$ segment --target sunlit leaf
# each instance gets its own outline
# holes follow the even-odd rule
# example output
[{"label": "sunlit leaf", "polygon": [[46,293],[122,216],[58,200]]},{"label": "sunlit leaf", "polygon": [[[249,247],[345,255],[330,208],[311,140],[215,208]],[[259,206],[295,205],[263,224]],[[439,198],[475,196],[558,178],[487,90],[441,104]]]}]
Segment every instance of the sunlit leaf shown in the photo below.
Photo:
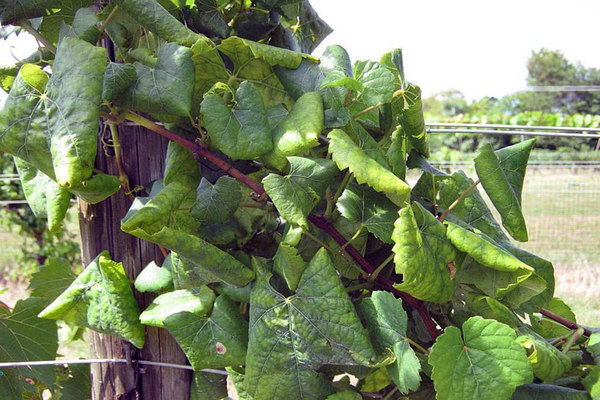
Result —
[{"label": "sunlit leaf", "polygon": [[335,129],[329,133],[328,138],[330,139],[329,150],[333,159],[341,170],[348,168],[354,175],[358,183],[365,183],[376,190],[385,194],[397,205],[402,207],[408,204],[410,192],[410,187],[390,171],[382,166],[376,161],[365,154],[351,139],[343,130]]},{"label": "sunlit leaf", "polygon": [[387,349],[391,350],[396,358],[395,362],[386,369],[401,393],[405,394],[418,388],[421,380],[419,373],[420,363],[414,352],[407,341],[407,316],[402,307],[402,300],[394,298],[391,293],[382,291],[374,291],[370,297],[362,301],[360,305],[360,311],[366,322],[377,350],[382,353]]},{"label": "sunlit leaf", "polygon": [[322,399],[332,392],[330,385],[324,377],[314,371],[324,365],[368,365],[375,354],[361,324],[325,249],[321,249],[310,262],[302,276],[295,294],[288,298],[276,291],[269,283],[271,274],[255,259],[258,277],[251,294],[249,343],[246,367],[245,388],[255,398],[297,398],[299,392],[306,399]]},{"label": "sunlit leaf", "polygon": [[193,32],[180,22],[172,15],[156,0],[116,0],[115,3],[132,18],[139,22],[139,24],[143,26],[168,42],[176,42],[184,46],[192,46],[202,35]]},{"label": "sunlit leaf", "polygon": [[395,243],[393,248],[396,272],[403,274],[403,280],[401,284],[394,285],[400,290],[407,292],[420,299],[428,301],[442,303],[452,299],[456,283],[451,265],[455,263],[457,255],[453,245],[446,237],[446,228],[430,213],[419,204],[415,202],[411,207],[404,207],[399,212],[399,217],[395,223],[392,238]]},{"label": "sunlit leaf", "polygon": [[442,335],[438,337],[429,357],[429,362],[433,368],[432,376],[436,391],[436,398],[440,400],[462,400],[487,398],[500,400],[509,399],[517,386],[531,382],[533,378],[532,370],[524,350],[516,340],[517,336],[511,328],[499,322],[478,317],[471,317],[462,326],[463,334],[458,328],[451,326],[447,327]]},{"label": "sunlit leaf", "polygon": [[334,164],[330,160],[322,159],[314,159],[298,157],[289,157],[290,173],[284,176],[274,174],[270,174],[262,180],[267,193],[275,205],[280,215],[288,221],[297,225],[306,227],[308,223],[306,218],[318,202],[337,171]]},{"label": "sunlit leaf", "polygon": [[175,314],[186,311],[199,316],[204,316],[209,313],[215,299],[214,292],[204,285],[202,287],[191,290],[177,290],[165,293],[157,297],[153,301],[140,315],[139,319],[142,324],[159,327],[163,327],[166,319]]},{"label": "sunlit leaf", "polygon": [[[12,311],[0,312],[0,359],[4,362],[18,362],[48,360],[54,360],[58,346],[56,322],[38,318],[37,314],[44,308],[44,300],[32,297],[25,300],[19,300]],[[0,391],[3,397],[13,399],[21,399],[23,394],[35,390],[27,380],[52,386],[55,380],[54,366],[38,366],[36,367],[2,368],[2,376],[0,376]]]},{"label": "sunlit leaf", "polygon": [[64,292],[42,311],[38,314],[40,318],[59,319],[79,325],[129,341],[139,348],[143,348],[144,338],[144,327],[138,322],[139,309],[121,263],[111,260],[109,255],[106,251],[99,254],[70,285]]},{"label": "sunlit leaf", "polygon": [[351,184],[344,190],[337,203],[337,207],[341,214],[343,216],[351,221],[359,223],[376,236],[380,240],[386,243],[392,243],[392,238],[393,224],[397,218],[398,214],[397,206],[392,203],[386,196],[362,185],[357,185]]},{"label": "sunlit leaf", "polygon": [[495,152],[489,144],[485,145],[480,149],[479,154],[475,159],[475,168],[483,186],[502,218],[503,225],[511,235],[517,240],[524,242],[528,240],[527,231],[521,207],[521,194],[528,158],[536,139],[532,139],[501,149]]},{"label": "sunlit leaf", "polygon": [[256,158],[271,151],[273,147],[273,143],[264,105],[258,89],[251,82],[243,82],[236,91],[234,107],[230,110],[225,100],[217,94],[210,94],[205,97],[202,103],[201,110],[205,127],[209,134],[212,144],[219,150],[233,159],[237,160],[241,159],[248,160]]},{"label": "sunlit leaf", "polygon": [[210,316],[203,316],[188,312],[180,312],[169,317],[165,321],[165,326],[177,341],[188,358],[195,370],[206,368],[220,368],[230,366],[238,366],[244,364],[246,357],[248,338],[248,325],[239,312],[234,302],[225,296],[221,295],[216,299]]}]

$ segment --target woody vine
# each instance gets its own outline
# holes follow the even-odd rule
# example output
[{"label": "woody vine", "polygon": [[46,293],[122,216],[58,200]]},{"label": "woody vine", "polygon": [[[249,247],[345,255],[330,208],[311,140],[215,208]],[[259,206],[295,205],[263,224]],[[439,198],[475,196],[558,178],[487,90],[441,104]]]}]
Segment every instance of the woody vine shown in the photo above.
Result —
[{"label": "woody vine", "polygon": [[[133,290],[119,261],[104,251],[77,277],[58,261],[52,261],[34,276],[32,297],[0,313],[6,346],[0,347],[2,359],[25,361],[56,356],[56,344],[50,334],[43,341],[22,329],[23,315],[40,330],[53,331],[56,319],[124,339],[139,348],[144,347],[145,325],[167,329],[181,346],[194,370],[226,369],[242,399],[322,399],[399,398],[478,399],[536,398],[551,393],[562,398],[587,398],[598,395],[598,333],[578,324],[568,306],[554,296],[553,264],[514,245],[529,239],[521,207],[521,190],[533,139],[495,151],[489,145],[482,147],[474,161],[477,182],[460,172],[449,175],[431,166],[419,87],[405,80],[401,50],[393,50],[378,61],[352,61],[343,47],[330,46],[320,58],[308,55],[330,30],[306,1],[202,1],[179,4],[149,0],[117,0],[99,5],[46,1],[3,5],[0,21],[31,33],[42,44],[39,53],[3,72],[2,83],[10,95],[0,114],[0,150],[13,156],[28,200],[36,214],[47,217],[50,230],[59,230],[71,197],[96,204],[111,196],[128,196],[133,204],[121,224],[122,231],[160,246],[166,259],[148,265],[135,280]],[[120,157],[129,150],[120,145],[118,125],[134,123],[170,140],[163,179],[132,189]],[[13,372],[0,386],[16,398],[46,390],[61,392],[60,380],[50,369],[36,368]],[[197,397],[226,398],[225,382],[195,379]],[[95,168],[98,141],[118,167],[119,176],[109,175]],[[132,291],[158,293],[153,303],[141,313]],[[501,217],[500,226],[480,194],[482,187]],[[10,339],[20,334],[36,345],[37,353]],[[118,59],[109,62],[102,41],[113,45]],[[58,274],[66,283],[56,290],[45,290]],[[357,383],[333,378],[346,372],[357,378]],[[418,171],[416,183],[407,184],[407,170]]]}]

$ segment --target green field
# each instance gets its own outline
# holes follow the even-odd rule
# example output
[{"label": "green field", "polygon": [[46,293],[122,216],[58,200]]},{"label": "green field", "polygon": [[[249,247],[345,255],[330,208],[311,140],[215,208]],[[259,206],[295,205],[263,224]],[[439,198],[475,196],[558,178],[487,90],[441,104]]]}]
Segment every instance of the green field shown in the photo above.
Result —
[{"label": "green field", "polygon": [[[562,298],[573,307],[581,323],[593,326],[600,326],[600,295],[597,291],[600,287],[600,167],[587,166],[579,168],[530,168],[527,173],[523,196],[523,206],[529,233],[530,241],[520,245],[524,248],[553,262],[556,273],[556,295]],[[0,299],[12,303],[20,296],[25,295],[26,282],[15,282],[9,278],[16,275],[14,271],[18,267],[15,263],[22,244],[21,238],[15,232],[7,232],[6,227],[0,226],[0,239],[4,249],[0,254],[0,287],[10,287],[9,292],[0,295]],[[69,228],[74,229],[77,224],[71,223]],[[466,171],[469,175],[473,175],[473,171]]]}]

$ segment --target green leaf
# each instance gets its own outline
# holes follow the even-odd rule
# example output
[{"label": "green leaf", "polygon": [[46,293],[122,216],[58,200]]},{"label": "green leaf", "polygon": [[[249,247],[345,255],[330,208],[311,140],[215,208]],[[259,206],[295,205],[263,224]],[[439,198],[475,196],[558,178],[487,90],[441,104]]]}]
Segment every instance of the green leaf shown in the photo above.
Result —
[{"label": "green leaf", "polygon": [[390,147],[388,149],[386,156],[388,162],[393,172],[401,179],[405,179],[406,171],[407,138],[400,124],[392,134]]},{"label": "green leaf", "polygon": [[288,175],[282,176],[275,174],[270,174],[262,180],[266,192],[282,217],[291,223],[305,227],[308,227],[307,217],[318,202],[337,171],[334,164],[330,160],[295,157],[287,157],[290,164],[290,171]]},{"label": "green leaf", "polygon": [[26,161],[18,157],[14,157],[15,165],[17,169],[25,197],[36,217],[41,218],[46,217],[48,220],[48,227],[51,232],[57,232],[61,230],[62,226],[62,222],[68,210],[71,194],[67,191],[59,186],[55,181]]},{"label": "green leaf", "polygon": [[[294,29],[285,29],[286,42],[293,41],[295,45],[293,48],[297,46],[299,51],[310,53],[320,44],[322,40],[333,31],[318,15],[307,0],[302,0],[298,1],[290,1],[293,4],[282,6],[284,11],[283,16],[286,20],[286,24],[294,26]],[[286,41],[287,37],[291,37],[291,39]]]},{"label": "green leaf", "polygon": [[335,127],[344,127],[350,120],[350,114],[348,110],[344,105],[347,91],[344,87],[328,87],[320,88],[321,84],[326,76],[333,71],[338,71],[344,76],[350,76],[351,72],[350,59],[346,51],[341,46],[329,46],[325,51],[321,57],[321,63],[317,65],[311,61],[304,59],[297,69],[291,69],[279,67],[274,68],[275,72],[288,93],[292,98],[297,99],[305,93],[317,91],[322,95],[325,112],[325,126],[330,128]]},{"label": "green leaf", "polygon": [[274,271],[284,278],[288,286],[292,290],[296,290],[302,275],[308,265],[300,255],[298,250],[296,247],[300,242],[302,234],[302,228],[289,226],[281,242],[273,259],[273,267]]},{"label": "green leaf", "polygon": [[250,395],[257,399],[270,398],[297,398],[299,393],[305,399],[322,399],[332,392],[329,384],[324,377],[315,371],[324,365],[368,365],[375,355],[362,326],[325,249],[321,249],[315,255],[302,275],[295,294],[287,297],[279,293],[269,283],[271,275],[255,258],[254,263],[258,276],[251,293],[249,342],[246,363],[245,387]]},{"label": "green leaf", "polygon": [[191,48],[192,54],[192,60],[194,64],[195,72],[193,111],[195,112],[195,108],[201,103],[204,94],[213,87],[215,83],[220,82],[226,83],[229,79],[230,75],[224,64],[223,60],[218,52],[214,43],[209,39],[205,37],[201,37]]},{"label": "green leaf", "polygon": [[363,379],[359,386],[362,391],[369,392],[378,392],[391,384],[392,380],[388,373],[388,368],[380,368],[375,370]]},{"label": "green leaf", "polygon": [[102,99],[109,102],[114,102],[133,84],[136,79],[136,69],[134,65],[127,63],[119,63],[109,62],[106,68],[103,80]]},{"label": "green leaf", "polygon": [[429,146],[427,134],[425,130],[425,123],[423,113],[423,107],[421,95],[421,90],[418,86],[409,83],[406,88],[404,95],[400,99],[403,103],[403,109],[399,121],[408,137],[411,145],[417,152],[426,157],[429,157]]},{"label": "green leaf", "polygon": [[180,312],[186,311],[199,316],[204,316],[208,314],[216,297],[210,288],[203,286],[192,290],[177,290],[165,293],[157,297],[140,315],[140,322],[145,325],[160,327],[164,327],[164,321],[169,317]]},{"label": "green leaf", "polygon": [[140,292],[159,292],[173,286],[172,285],[172,276],[170,271],[164,267],[160,267],[153,261],[144,267],[144,268],[136,278],[134,284],[136,290]]},{"label": "green leaf", "polygon": [[519,321],[513,312],[507,307],[493,298],[492,297],[480,295],[471,292],[466,295],[466,304],[469,310],[475,314],[487,319],[494,319],[507,325],[513,328],[517,327],[519,325]]},{"label": "green leaf", "polygon": [[330,142],[328,151],[332,154],[332,158],[341,170],[348,168],[354,175],[358,183],[365,183],[374,189],[385,194],[391,200],[397,205],[402,207],[408,204],[410,193],[410,188],[407,184],[381,165],[376,161],[365,154],[352,140],[345,132],[339,129],[335,129],[329,133],[328,137]]},{"label": "green leaf", "polygon": [[137,110],[142,112],[160,114],[171,114],[177,116],[185,117],[191,114],[192,100],[194,85],[194,64],[191,58],[193,53],[189,48],[180,46],[176,43],[168,43],[161,46],[158,52],[156,63],[153,68],[138,62],[134,63],[136,71],[136,77],[133,83],[116,102],[120,106]]},{"label": "green leaf", "polygon": [[[228,253],[198,237],[199,223],[190,216],[190,209],[195,200],[196,187],[199,183],[198,163],[194,159],[192,153],[181,145],[171,142],[168,149],[164,182],[165,186],[152,198],[144,203],[139,197],[135,200],[125,218],[121,222],[121,229],[125,232],[157,244],[172,250],[182,258],[182,263],[185,270],[209,278],[201,283],[224,281],[236,286],[244,286],[255,277],[252,271]],[[178,281],[182,279],[174,261],[173,275],[175,287],[178,287]],[[185,287],[199,286],[195,285]]]},{"label": "green leaf", "polygon": [[72,271],[70,263],[54,258],[49,258],[41,268],[31,276],[28,289],[31,290],[30,296],[45,300],[43,306],[47,306],[65,290],[66,290],[77,277]]},{"label": "green leaf", "polygon": [[21,20],[35,18],[44,16],[46,13],[46,9],[52,8],[56,5],[56,0],[5,0],[0,5],[0,24],[4,25],[8,25]]},{"label": "green leaf", "polygon": [[386,243],[392,243],[393,224],[397,218],[397,207],[385,196],[365,186],[350,184],[344,191],[337,203],[337,207],[343,217],[347,218],[351,221],[359,223],[380,240]]},{"label": "green leaf", "polygon": [[[534,269],[513,255],[482,232],[471,232],[451,222],[446,221],[447,231],[447,236],[457,249],[466,253],[482,266],[506,273],[506,286],[498,287],[495,294],[496,298],[503,299],[506,303],[515,308],[545,290],[547,284],[545,280],[535,273]],[[475,278],[472,274],[463,273],[466,277]]]},{"label": "green leaf", "polygon": [[288,164],[286,157],[291,156],[299,156],[306,155],[310,149],[319,145],[318,138],[324,126],[323,104],[320,94],[316,92],[310,92],[303,95],[298,99],[289,113],[272,131],[273,145],[273,151],[265,156],[267,163],[280,170],[284,170]]},{"label": "green leaf", "polygon": [[529,362],[531,363],[534,375],[545,382],[550,382],[560,377],[566,372],[571,369],[571,359],[556,348],[535,334],[529,333],[518,337],[517,341],[527,352]]},{"label": "green leaf", "polygon": [[[487,235],[497,242],[507,242],[508,239],[500,226],[496,221],[477,188],[475,188],[460,202],[453,208],[452,212],[448,215],[447,220],[457,223],[463,223],[479,230]],[[473,180],[467,177],[463,171],[457,171],[448,179],[440,182],[439,197],[439,207],[446,209],[467,190],[470,186],[474,184]]]},{"label": "green leaf", "polygon": [[362,400],[363,397],[358,393],[350,390],[345,391],[333,394],[327,397],[326,400]]},{"label": "green leaf", "polygon": [[194,379],[193,379],[190,391],[190,400],[210,400],[223,399],[227,398],[228,391],[227,388],[227,376],[212,373],[198,372],[194,372]]},{"label": "green leaf", "polygon": [[239,371],[244,369],[242,368],[237,368],[235,369],[231,367],[226,367],[226,370],[231,381],[238,395],[238,400],[253,400],[253,398],[249,395],[245,389],[244,381],[245,375]]},{"label": "green leaf", "polygon": [[314,58],[308,55],[282,48],[268,45],[237,37],[231,37],[224,40],[219,48],[237,47],[241,44],[249,48],[254,58],[261,59],[267,62],[271,66],[279,66],[293,69],[298,68],[304,57],[315,60]]},{"label": "green leaf", "polygon": [[[548,301],[552,298],[554,290],[554,276],[552,264],[545,260],[513,246],[494,218],[477,189],[471,191],[467,197],[456,206],[448,216],[447,220],[458,224],[468,229],[474,228],[484,233],[507,252],[534,269],[537,277],[532,274],[527,284],[533,284],[532,291],[526,295],[531,299],[520,306],[525,309],[545,306]],[[453,174],[451,178],[440,182],[439,206],[446,209],[474,182],[460,171]],[[482,268],[478,268],[481,279],[470,279],[471,283],[476,283],[480,286],[490,284],[499,289],[498,282],[514,282],[518,279],[519,273],[511,273],[512,277],[498,271],[486,271]],[[539,276],[546,282],[546,288],[540,293],[539,287],[541,283]],[[484,291],[487,295],[495,296],[495,289],[491,291]],[[488,275],[492,274],[496,277],[481,277],[482,274]],[[474,278],[470,272],[464,275]]]},{"label": "green leaf", "polygon": [[486,192],[501,216],[503,225],[512,237],[523,242],[528,240],[527,231],[521,207],[521,195],[528,158],[535,142],[534,138],[494,152],[491,145],[487,144],[481,147],[479,154],[475,159],[475,167],[478,176]]},{"label": "green leaf", "polygon": [[106,62],[106,54],[104,50],[77,39],[65,38],[59,46],[52,76],[48,81],[47,75],[36,66],[26,64],[20,71],[5,106],[0,113],[0,150],[10,153],[27,161],[50,177],[56,180],[61,187],[70,188],[80,186],[81,182],[91,177],[95,158],[102,79]]},{"label": "green leaf", "polygon": [[115,3],[133,19],[146,28],[156,34],[167,42],[176,42],[183,46],[192,46],[202,35],[196,33],[190,30],[166,10],[160,3],[155,0],[115,0]]},{"label": "green leaf", "polygon": [[60,319],[129,341],[137,347],[142,349],[144,341],[144,327],[138,322],[139,309],[125,274],[122,264],[111,260],[108,252],[104,251],[97,256],[84,270],[66,290],[39,314],[39,318]]},{"label": "green leaf", "polygon": [[421,364],[407,341],[407,316],[402,307],[402,300],[394,298],[391,293],[383,291],[374,291],[370,297],[362,301],[360,305],[361,314],[365,320],[377,349],[380,354],[387,349],[392,350],[396,358],[395,362],[386,369],[401,393],[406,394],[419,388],[421,379],[419,373]]},{"label": "green leaf", "polygon": [[[272,63],[278,57],[267,57],[266,59],[264,54],[258,53],[257,56],[247,44],[252,42],[236,37],[231,37],[222,41],[216,48],[225,55],[232,61],[233,65],[232,79],[233,83],[238,82],[248,81],[255,84],[262,97],[265,106],[269,107],[282,103],[291,105],[290,99],[273,70]],[[287,56],[281,58],[287,58],[290,54],[286,53]],[[283,49],[273,50],[276,52]],[[295,54],[293,58],[298,57]],[[287,60],[286,64],[291,61]],[[306,61],[312,63],[312,61]]]},{"label": "green leaf", "polygon": [[71,364],[69,367],[69,376],[67,380],[59,382],[60,390],[60,400],[87,400],[91,399],[91,391],[90,366],[83,364]]},{"label": "green leaf", "polygon": [[[43,17],[39,26],[38,31],[48,40],[54,44],[59,43],[59,38],[61,32],[64,28],[68,28],[73,33],[72,37],[78,38],[77,33],[74,32],[70,26],[74,23],[75,14],[80,9],[91,6],[95,3],[91,0],[55,0],[52,4],[47,6],[47,8],[43,14],[39,15]],[[99,32],[96,27],[96,32]]]},{"label": "green leaf", "polygon": [[[36,316],[44,306],[44,300],[31,297],[24,300],[18,300],[12,312],[3,310],[0,314],[0,360],[7,362],[50,360],[55,359],[58,346],[57,330],[55,321],[42,320]],[[35,389],[25,379],[29,379],[52,387],[55,380],[54,367],[50,366],[38,367],[1,368],[4,375],[0,377],[0,391],[3,397],[13,399],[21,399],[23,394]]]},{"label": "green leaf", "polygon": [[388,103],[392,101],[392,95],[395,89],[395,77],[387,67],[377,62],[369,61],[360,61],[355,63],[354,68],[354,79],[361,84],[360,95],[368,105],[375,105],[379,103]]},{"label": "green leaf", "polygon": [[452,298],[456,282],[452,269],[448,266],[457,259],[456,251],[446,236],[446,228],[430,213],[422,207],[419,203],[415,202],[412,207],[405,207],[399,211],[399,217],[395,223],[392,238],[395,243],[394,247],[396,272],[403,274],[403,282],[395,287],[423,300],[440,303],[446,302]]},{"label": "green leaf", "polygon": [[462,400],[487,398],[500,400],[509,399],[517,386],[531,382],[534,378],[524,349],[517,343],[515,332],[508,326],[493,320],[487,320],[480,317],[471,317],[463,325],[463,336],[458,328],[451,326],[447,327],[442,335],[438,337],[431,351],[429,362],[433,368],[432,376],[436,392],[436,398],[440,400]]},{"label": "green leaf", "polygon": [[77,37],[93,45],[97,42],[100,36],[100,32],[97,25],[99,21],[96,11],[91,7],[84,7],[86,8],[81,8],[76,11],[72,24],[72,28]]},{"label": "green leaf", "polygon": [[222,223],[229,219],[238,208],[242,197],[238,183],[235,179],[227,176],[221,176],[214,185],[203,177],[197,189],[197,195],[195,203],[191,206],[191,213],[194,218],[202,224],[213,224]]},{"label": "green leaf", "polygon": [[600,398],[600,367],[596,366],[592,370],[582,381],[583,386],[584,386],[591,396],[592,399],[596,399]]},{"label": "green leaf", "polygon": [[265,108],[258,89],[251,82],[243,82],[236,91],[235,104],[232,110],[229,109],[225,100],[217,94],[210,94],[205,97],[200,108],[203,115],[203,122],[213,145],[219,150],[234,160],[242,159],[247,160],[254,159],[273,150],[273,144]]},{"label": "green leaf", "polygon": [[210,317],[203,317],[190,312],[181,312],[168,317],[165,321],[165,326],[177,341],[196,371],[205,368],[220,368],[230,366],[238,366],[245,363],[248,338],[248,324],[242,317],[235,303],[225,296],[220,295],[215,302]]},{"label": "green leaf", "polygon": [[527,385],[519,386],[514,393],[511,399],[514,400],[590,400],[590,396],[587,392],[566,387],[544,384],[529,384]]},{"label": "green leaf", "polygon": [[228,25],[221,12],[216,0],[200,0],[197,4],[199,12],[197,22],[199,31],[204,32],[212,36],[217,36],[223,38],[229,36],[231,29]]}]

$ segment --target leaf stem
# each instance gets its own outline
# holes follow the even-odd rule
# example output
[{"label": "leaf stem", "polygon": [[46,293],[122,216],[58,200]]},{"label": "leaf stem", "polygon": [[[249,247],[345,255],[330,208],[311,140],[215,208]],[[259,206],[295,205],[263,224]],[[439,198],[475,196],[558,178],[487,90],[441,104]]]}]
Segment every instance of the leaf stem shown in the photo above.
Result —
[{"label": "leaf stem", "polygon": [[408,343],[421,352],[426,355],[429,355],[430,351],[426,349],[408,337],[405,337],[405,339]]},{"label": "leaf stem", "polygon": [[116,4],[107,17],[98,28],[101,34],[104,33],[105,30],[108,25],[113,19],[119,11],[120,9],[121,8],[117,5]]},{"label": "leaf stem", "polygon": [[40,43],[44,45],[47,49],[53,53],[56,53],[57,49],[51,42],[41,35],[41,33],[34,28],[28,20],[23,20],[19,22],[20,26],[33,36]]},{"label": "leaf stem", "polygon": [[370,274],[369,280],[374,281],[376,281],[379,274],[383,269],[386,265],[394,259],[395,254],[391,253],[375,270],[374,272]]},{"label": "leaf stem", "polygon": [[344,251],[344,249],[360,236],[360,235],[363,230],[363,225],[361,225],[354,235],[343,245],[340,247],[340,251]]},{"label": "leaf stem", "polygon": [[584,332],[584,328],[580,327],[569,337],[569,338],[563,347],[562,352],[566,354],[581,336],[583,336]]},{"label": "leaf stem", "polygon": [[[352,119],[356,119],[360,116],[372,111],[388,103],[385,102],[380,102],[372,106],[368,107],[352,116]],[[392,99],[399,96],[404,94],[404,90],[400,89],[393,93],[392,98]]]},{"label": "leaf stem", "polygon": [[108,125],[110,129],[112,141],[113,142],[112,146],[114,150],[116,163],[122,188],[132,201],[134,200],[134,196],[132,194],[129,183],[129,179],[122,165],[121,158],[121,148],[118,136],[117,128],[115,124],[109,121]]},{"label": "leaf stem", "polygon": [[390,400],[395,393],[399,390],[397,386],[396,386],[381,399],[383,400]]},{"label": "leaf stem", "polygon": [[477,181],[476,181],[459,196],[447,209],[442,213],[438,219],[441,222],[443,222],[450,212],[463,200],[467,197],[472,190],[476,188],[476,187],[480,182],[479,178]]},{"label": "leaf stem", "polygon": [[352,174],[348,169],[342,181],[338,187],[331,201],[328,201],[327,208],[325,214],[326,217],[329,218],[333,211],[333,209],[339,198],[349,183],[352,177]]}]

